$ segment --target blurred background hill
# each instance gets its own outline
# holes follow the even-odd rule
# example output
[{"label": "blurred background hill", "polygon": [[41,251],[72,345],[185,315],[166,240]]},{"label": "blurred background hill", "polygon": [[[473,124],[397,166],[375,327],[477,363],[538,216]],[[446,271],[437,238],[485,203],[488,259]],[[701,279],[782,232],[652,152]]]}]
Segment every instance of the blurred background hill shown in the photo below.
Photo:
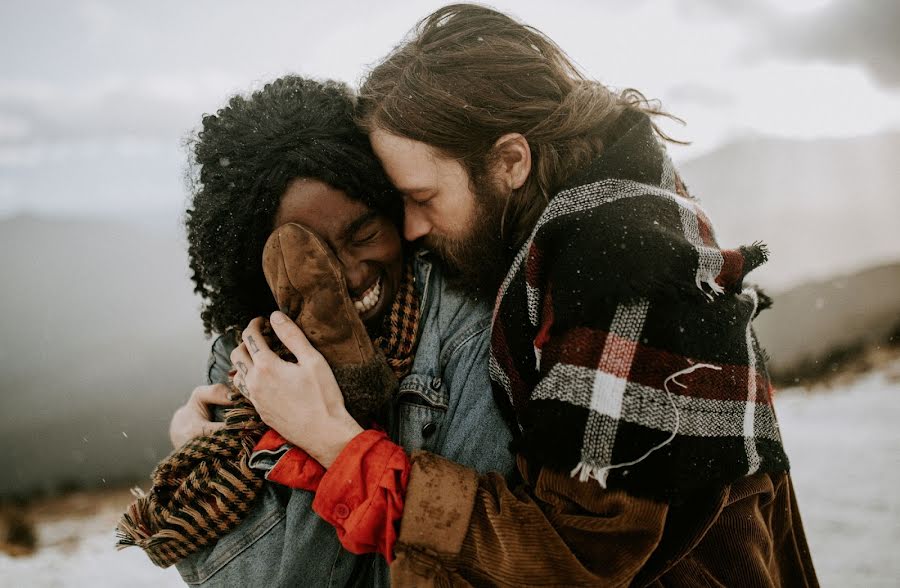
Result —
[{"label": "blurred background hill", "polygon": [[682,165],[681,172],[693,196],[699,198],[711,216],[721,245],[736,246],[762,239],[772,250],[772,260],[751,274],[752,279],[771,288],[782,290],[815,278],[824,279],[836,274],[853,272],[865,266],[898,260],[900,254],[900,133],[884,133],[851,138],[806,140],[755,137],[733,142]]},{"label": "blurred background hill", "polygon": [[144,479],[156,461],[168,453],[167,426],[170,415],[196,384],[205,383],[206,344],[199,319],[199,303],[192,293],[183,241],[175,227],[153,229],[122,222],[42,218],[21,215],[0,221],[0,272],[5,286],[0,290],[0,394],[4,406],[0,413],[0,470],[0,495],[53,491],[69,487],[98,486]]}]

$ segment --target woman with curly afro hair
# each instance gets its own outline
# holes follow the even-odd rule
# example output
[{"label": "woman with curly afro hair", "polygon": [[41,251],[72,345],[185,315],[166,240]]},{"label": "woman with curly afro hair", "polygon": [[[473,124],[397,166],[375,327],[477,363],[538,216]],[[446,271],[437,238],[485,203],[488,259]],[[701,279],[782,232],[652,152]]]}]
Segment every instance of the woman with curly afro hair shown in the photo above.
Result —
[{"label": "woman with curly afro hair", "polygon": [[[376,251],[370,243],[350,243],[339,259],[344,265],[351,294],[362,294],[370,282],[383,277],[382,300],[391,300],[400,279],[400,240],[395,226],[400,220],[401,204],[371,151],[366,136],[357,129],[352,119],[353,101],[349,88],[338,82],[322,82],[286,75],[247,97],[235,96],[215,114],[203,116],[203,127],[193,142],[194,194],[186,219],[190,263],[196,292],[205,300],[201,317],[207,334],[243,329],[252,318],[268,314],[276,308],[260,264],[264,243],[276,225],[325,219],[320,198],[333,200],[351,208],[377,212],[377,226],[361,226],[357,238],[369,237],[373,229],[382,230]],[[379,313],[370,312],[367,326]]]},{"label": "woman with curly afro hair", "polygon": [[[488,370],[490,306],[449,286],[440,266],[432,264],[427,253],[406,247],[399,236],[403,200],[387,180],[363,132],[354,123],[354,96],[344,84],[285,76],[248,96],[234,96],[217,114],[204,116],[202,128],[192,143],[193,194],[186,220],[190,262],[196,292],[203,298],[202,320],[207,334],[220,333],[212,348],[206,386],[199,386],[172,419],[169,433],[174,446],[189,455],[205,437],[222,433],[221,415],[232,419],[230,377],[238,388],[247,368],[236,374],[231,365],[251,364],[268,352],[266,340],[251,344],[245,334],[278,307],[263,270],[263,253],[270,235],[292,222],[313,231],[334,255],[359,318],[399,379],[399,390],[389,398],[375,428],[349,418],[355,438],[347,452],[366,453],[382,465],[383,475],[375,487],[354,488],[366,496],[353,510],[363,513],[371,503],[390,501],[390,507],[371,510],[394,514],[335,531],[334,520],[347,506],[330,502],[347,479],[362,480],[365,476],[342,470],[336,462],[290,447],[290,432],[275,413],[257,415],[270,429],[254,447],[249,464],[265,482],[247,501],[250,506],[225,522],[217,514],[235,506],[228,498],[211,510],[183,509],[202,524],[207,514],[222,524],[212,540],[166,531],[158,535],[175,544],[168,552],[142,545],[160,566],[175,563],[187,583],[202,586],[261,585],[389,585],[388,558],[361,554],[357,542],[375,534],[385,546],[394,542],[403,498],[397,493],[408,475],[408,453],[421,448],[482,472],[496,471],[506,476],[512,473],[511,434],[492,396]],[[316,393],[297,380],[284,380],[283,399]],[[224,484],[230,492],[242,484],[240,479]],[[308,355],[295,368],[311,369]],[[197,488],[184,486],[193,497]],[[313,421],[306,430],[319,430]],[[332,433],[320,430],[323,439]]]}]

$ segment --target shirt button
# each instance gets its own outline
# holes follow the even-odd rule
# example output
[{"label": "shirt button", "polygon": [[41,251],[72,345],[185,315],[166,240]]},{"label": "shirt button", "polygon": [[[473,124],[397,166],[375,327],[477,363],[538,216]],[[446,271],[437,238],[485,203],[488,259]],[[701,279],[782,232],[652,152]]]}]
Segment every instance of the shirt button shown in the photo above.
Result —
[{"label": "shirt button", "polygon": [[422,430],[422,434],[423,438],[428,438],[432,436],[436,430],[437,426],[434,422],[429,422],[423,426]]},{"label": "shirt button", "polygon": [[431,387],[435,390],[439,390],[441,386],[442,382],[441,378],[439,377],[434,377],[431,382]]},{"label": "shirt button", "polygon": [[350,510],[348,506],[342,503],[336,505],[334,509],[334,514],[337,519],[345,519],[350,515]]}]

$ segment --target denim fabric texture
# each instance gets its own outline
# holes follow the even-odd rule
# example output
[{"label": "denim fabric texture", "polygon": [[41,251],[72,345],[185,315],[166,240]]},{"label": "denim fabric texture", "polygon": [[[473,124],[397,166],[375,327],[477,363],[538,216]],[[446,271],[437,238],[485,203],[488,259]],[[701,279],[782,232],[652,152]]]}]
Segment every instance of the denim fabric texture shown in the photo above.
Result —
[{"label": "denim fabric texture", "polygon": [[[409,452],[421,448],[482,472],[497,471],[509,478],[514,468],[514,459],[509,450],[510,432],[493,398],[488,371],[491,311],[488,305],[447,287],[439,266],[430,263],[427,252],[416,253],[416,283],[421,302],[420,338],[411,372],[400,384],[387,425],[391,438]],[[186,583],[193,586],[389,586],[389,569],[384,558],[376,554],[357,556],[343,550],[332,527],[310,509],[314,494],[267,482],[250,515],[231,533],[176,565]],[[234,343],[222,336],[213,343],[208,370],[208,383],[227,382],[231,366],[229,356]]]}]

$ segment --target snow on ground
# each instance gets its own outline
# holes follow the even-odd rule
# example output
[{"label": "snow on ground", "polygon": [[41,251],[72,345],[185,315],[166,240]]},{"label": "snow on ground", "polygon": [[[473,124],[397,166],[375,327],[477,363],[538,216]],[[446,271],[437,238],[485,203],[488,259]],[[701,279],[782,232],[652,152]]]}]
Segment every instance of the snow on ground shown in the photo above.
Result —
[{"label": "snow on ground", "polygon": [[32,514],[37,523],[39,545],[36,554],[30,557],[11,558],[0,553],[0,588],[60,587],[99,588],[164,588],[184,585],[175,569],[162,570],[154,566],[141,550],[134,548],[116,552],[114,529],[120,515],[132,498],[127,490],[117,490],[78,494],[38,505]]},{"label": "snow on ground", "polygon": [[[900,410],[900,361],[895,361],[880,370],[834,388],[809,391],[794,389],[782,391],[775,400],[785,444],[792,461],[793,477],[815,564],[823,586],[860,586],[875,587],[900,585],[900,557],[896,557],[900,539]],[[153,566],[142,552],[133,548],[118,552],[113,549],[114,538],[112,528],[130,497],[123,491],[109,491],[60,499],[49,505],[37,506],[33,514],[38,523],[40,547],[35,556],[15,558],[0,554],[0,587],[105,587],[152,588],[182,585],[175,569],[161,570]]]},{"label": "snow on ground", "polygon": [[776,408],[786,449],[792,463],[792,475],[808,539],[821,584],[827,586],[900,587],[900,448],[900,361],[896,361],[847,385],[809,392],[795,389],[782,392],[776,397]]}]

